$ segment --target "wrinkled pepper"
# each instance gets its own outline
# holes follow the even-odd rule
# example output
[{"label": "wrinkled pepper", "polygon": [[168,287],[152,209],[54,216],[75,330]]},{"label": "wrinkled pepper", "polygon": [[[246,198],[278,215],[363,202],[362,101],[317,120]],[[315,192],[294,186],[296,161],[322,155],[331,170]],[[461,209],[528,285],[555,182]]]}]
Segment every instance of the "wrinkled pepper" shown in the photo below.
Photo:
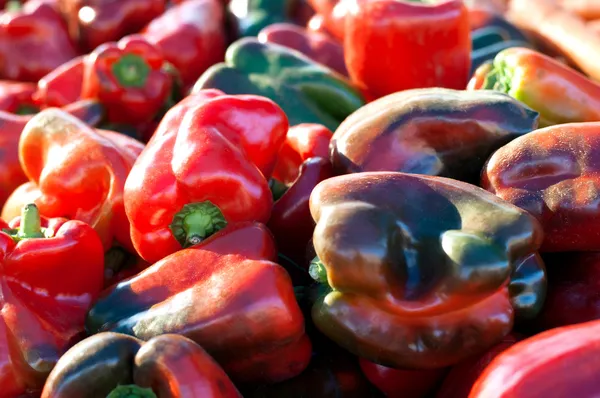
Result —
[{"label": "wrinkled pepper", "polygon": [[36,85],[33,83],[9,81],[0,81],[0,110],[3,111],[16,114],[27,114],[36,111],[36,104],[33,98],[33,96],[36,90]]},{"label": "wrinkled pepper", "polygon": [[472,92],[433,88],[409,90],[393,94],[372,102],[361,108],[347,118],[336,131],[331,141],[331,158],[336,172],[340,174],[367,171],[391,171],[442,176],[478,184],[481,170],[489,156],[496,150],[510,141],[537,128],[539,116],[536,112],[505,94],[479,91]]},{"label": "wrinkled pepper", "polygon": [[[522,311],[531,316],[539,311],[544,298],[545,270],[537,251],[544,237],[538,221],[524,211],[475,186],[447,178],[388,172],[367,172],[330,178],[322,182],[314,189],[310,199],[310,211],[316,222],[313,243],[317,255],[310,268],[311,276],[319,282],[328,284],[332,291],[315,301],[311,318],[322,333],[354,354],[387,367],[413,369],[433,369],[452,365],[472,355],[479,354],[500,341],[512,329],[514,316]],[[524,262],[534,266],[518,272],[519,266]]]},{"label": "wrinkled pepper", "polygon": [[357,0],[355,6],[350,7],[346,19],[344,45],[345,62],[350,76],[360,89],[368,91],[376,97],[380,97],[399,91],[416,88],[437,87],[465,89],[469,78],[472,46],[467,8],[461,0],[447,0],[430,2],[394,0]]},{"label": "wrinkled pepper", "polygon": [[543,54],[527,48],[510,48],[501,52],[495,57],[492,68],[487,74],[481,89],[501,91],[521,101],[540,113],[540,127],[564,123],[600,121],[600,85],[560,62]]},{"label": "wrinkled pepper", "polygon": [[15,219],[8,225],[0,221],[0,247],[2,270],[0,274],[0,304],[2,308],[0,321],[0,398],[14,398],[27,391],[34,392],[42,389],[44,381],[60,357],[84,330],[85,317],[91,303],[101,291],[103,280],[103,249],[100,239],[91,227],[80,221],[71,221],[61,218],[48,219],[41,217],[35,205],[29,204],[22,209],[22,216]]},{"label": "wrinkled pepper", "polygon": [[599,186],[600,158],[600,122],[590,122],[559,125],[537,130],[516,139],[494,153],[483,170],[481,186],[505,200],[525,210],[538,219],[544,230],[544,240],[541,251],[548,252],[575,251],[600,251],[600,212],[596,209],[600,196]]},{"label": "wrinkled pepper", "polygon": [[290,127],[286,135],[285,141],[279,152],[277,162],[272,176],[285,184],[291,184],[298,177],[300,168],[303,162],[310,158],[314,157],[329,158],[329,145],[333,133],[323,125],[307,123]]},{"label": "wrinkled pepper", "polygon": [[84,73],[84,62],[85,56],[79,56],[61,65],[40,79],[37,84],[37,89],[34,95],[34,99],[43,107],[62,107],[77,101],[81,98],[81,93],[83,85]]},{"label": "wrinkled pepper", "polygon": [[277,382],[296,376],[307,367],[311,353],[311,344],[304,332],[304,320],[295,298],[290,278],[284,269],[273,262],[277,257],[273,239],[266,226],[256,223],[239,223],[229,225],[199,244],[172,254],[137,275],[105,291],[88,313],[86,328],[88,332],[111,331],[128,334],[144,340],[166,333],[181,334],[195,341],[214,357],[235,382]]},{"label": "wrinkled pepper", "polygon": [[389,368],[364,359],[360,359],[360,366],[363,372],[370,382],[374,384],[388,398],[423,398],[427,397],[438,388],[440,383],[448,371],[446,368],[427,370],[406,370]]},{"label": "wrinkled pepper", "polygon": [[230,94],[252,94],[265,96],[276,102],[285,111],[291,125],[306,123],[315,123],[322,124],[333,131],[346,117],[364,104],[362,96],[345,78],[326,67],[315,62],[295,51],[272,43],[261,43],[252,37],[235,41],[227,50],[225,63],[215,65],[207,70],[200,78],[194,87],[194,91],[210,88],[215,88]]},{"label": "wrinkled pepper", "polygon": [[42,398],[186,398],[238,398],[242,397],[227,375],[203,348],[184,336],[172,334],[166,334],[152,338],[145,342],[134,337],[118,333],[104,332],[87,338],[77,344],[64,354],[50,375],[44,387]]},{"label": "wrinkled pepper", "polygon": [[215,64],[223,61],[226,47],[225,17],[221,0],[187,0],[179,5],[172,7],[159,17],[155,18],[144,30],[143,34],[148,41],[156,45],[162,52],[166,60],[178,70],[184,86],[190,88],[206,69]]},{"label": "wrinkled pepper", "polygon": [[183,100],[168,112],[133,167],[125,185],[125,209],[131,225],[131,239],[141,258],[153,263],[182,248],[198,243],[230,222],[251,221],[268,222],[273,202],[268,180],[274,168],[279,149],[283,143],[288,126],[284,112],[271,99],[255,96],[229,96],[218,90],[204,90]]},{"label": "wrinkled pepper", "polygon": [[87,53],[104,43],[117,41],[129,34],[137,33],[153,19],[160,16],[165,10],[165,0],[58,0],[59,6],[67,22],[71,36],[83,53]]},{"label": "wrinkled pepper", "polygon": [[[0,111],[0,142],[0,206],[3,206],[5,202],[15,189],[16,189],[22,184],[26,183],[28,179],[23,170],[19,161],[19,140],[22,132],[26,124],[33,117],[30,115],[17,115],[2,111]],[[64,108],[67,112],[91,125],[95,125],[99,123],[103,117],[103,109],[101,105],[94,101],[78,101]],[[7,219],[11,219],[19,214],[22,203],[17,206],[14,212],[9,215]]]},{"label": "wrinkled pepper", "polygon": [[597,376],[597,370],[600,366],[600,320],[577,325],[553,329],[522,341],[514,345],[495,358],[478,379],[470,393],[469,398],[519,398],[542,397],[568,397],[589,398],[596,397],[600,388],[600,381]]},{"label": "wrinkled pepper", "polygon": [[268,26],[259,32],[258,36],[258,40],[263,43],[273,43],[285,46],[293,49],[302,53],[311,59],[328,67],[344,76],[348,76],[344,58],[344,52],[342,44],[324,34],[307,30],[299,26],[288,23],[279,23]]},{"label": "wrinkled pepper", "polygon": [[173,83],[173,76],[164,69],[165,60],[160,49],[147,41],[140,35],[131,35],[122,39],[117,43],[106,43],[100,46],[84,59],[84,76],[81,97],[85,99],[99,99],[106,107],[108,120],[113,123],[138,123],[147,122],[157,115],[170,96]]},{"label": "wrinkled pepper", "polygon": [[249,0],[244,2],[236,1],[230,3],[230,12],[234,17],[234,21],[237,28],[238,37],[255,36],[264,28],[273,24],[291,21],[294,12],[298,4],[299,0]]},{"label": "wrinkled pepper", "polygon": [[19,143],[19,156],[21,167],[29,180],[14,191],[5,204],[2,213],[2,218],[9,219],[17,215],[24,203],[34,202],[38,207],[42,215],[49,217],[63,217],[82,221],[91,225],[100,236],[106,251],[112,246],[114,241],[130,251],[134,251],[129,234],[129,224],[123,206],[123,189],[126,178],[136,158],[143,149],[142,144],[128,137],[115,133],[110,134],[95,130],[82,121],[63,110],[52,108],[43,111],[31,118],[22,131]]},{"label": "wrinkled pepper", "polygon": [[309,201],[311,193],[317,184],[326,179],[333,177],[334,173],[329,158],[314,157],[308,159],[301,164],[299,175],[286,192],[274,203],[270,219],[267,225],[274,235],[280,252],[308,271],[308,265],[311,259],[307,257],[307,250],[312,237],[315,225],[310,214]]},{"label": "wrinkled pepper", "polygon": [[8,80],[36,82],[60,65],[79,55],[69,36],[67,27],[60,14],[50,3],[38,1],[27,1],[20,10],[5,12],[0,16],[0,77]]}]

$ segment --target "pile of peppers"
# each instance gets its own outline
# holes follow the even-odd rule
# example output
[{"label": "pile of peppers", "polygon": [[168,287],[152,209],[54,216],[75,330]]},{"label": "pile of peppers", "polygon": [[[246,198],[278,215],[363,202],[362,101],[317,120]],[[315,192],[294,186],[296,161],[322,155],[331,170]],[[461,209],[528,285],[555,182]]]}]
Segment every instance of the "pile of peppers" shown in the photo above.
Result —
[{"label": "pile of peppers", "polygon": [[539,37],[514,25],[493,0],[0,0],[0,142],[0,398],[592,398],[600,396],[600,143],[600,83],[582,72]]}]

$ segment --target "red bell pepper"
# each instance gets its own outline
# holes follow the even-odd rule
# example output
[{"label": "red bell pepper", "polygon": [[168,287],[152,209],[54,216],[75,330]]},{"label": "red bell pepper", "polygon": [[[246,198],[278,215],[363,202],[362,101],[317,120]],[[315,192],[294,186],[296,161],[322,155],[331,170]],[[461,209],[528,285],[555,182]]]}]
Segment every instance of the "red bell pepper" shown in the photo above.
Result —
[{"label": "red bell pepper", "polygon": [[24,114],[35,110],[35,102],[33,99],[33,95],[36,89],[36,87],[34,83],[8,81],[0,81],[0,110],[12,113]]},{"label": "red bell pepper", "polygon": [[461,0],[450,0],[426,4],[401,0],[357,0],[356,7],[351,7],[346,19],[346,28],[344,44],[345,61],[351,78],[361,88],[379,97],[399,91],[415,88],[438,87],[465,89],[469,78],[471,58],[471,44],[469,20],[467,9]]},{"label": "red bell pepper", "polygon": [[304,320],[296,299],[289,276],[282,267],[273,262],[278,257],[272,235],[264,225],[256,223],[239,223],[230,225],[199,244],[172,254],[151,266],[141,273],[105,291],[88,313],[86,328],[88,332],[111,331],[128,334],[144,340],[166,333],[181,334],[193,340],[205,349],[235,381],[260,382],[277,382],[296,376],[308,365],[311,354],[311,344],[304,331]]},{"label": "red bell pepper", "polygon": [[272,198],[267,181],[273,171],[278,153],[289,125],[282,109],[269,99],[251,95],[229,96],[218,90],[204,90],[185,99],[168,111],[151,139],[131,170],[125,186],[125,209],[131,224],[131,237],[138,254],[147,261],[154,262],[189,245],[198,243],[230,222],[253,221],[267,222],[271,212]]},{"label": "red bell pepper", "polygon": [[164,12],[165,8],[165,0],[57,0],[61,10],[68,24],[70,33],[73,38],[78,44],[82,52],[90,52],[103,43],[117,41],[127,35],[139,32],[144,26]]},{"label": "red bell pepper", "polygon": [[272,176],[285,184],[290,184],[294,182],[298,176],[300,167],[305,160],[314,157],[329,158],[329,146],[333,133],[323,125],[310,123],[305,123],[290,127],[286,135],[286,139],[279,153],[277,163]]},{"label": "red bell pepper", "polygon": [[85,56],[79,56],[61,65],[39,80],[37,86],[37,90],[34,95],[34,100],[43,107],[63,107],[80,99],[82,90],[84,74],[84,62]]},{"label": "red bell pepper", "polygon": [[35,82],[60,65],[77,56],[77,51],[68,34],[67,28],[59,12],[54,9],[50,4],[39,1],[28,1],[21,10],[5,12],[0,18],[0,76],[4,79]]},{"label": "red bell pepper", "polygon": [[35,205],[25,205],[21,217],[12,221],[8,227],[2,222],[0,236],[0,253],[2,268],[0,272],[0,304],[2,308],[0,315],[0,397],[13,397],[28,392],[39,391],[43,386],[44,381],[60,357],[84,329],[85,316],[91,303],[101,291],[103,280],[103,249],[100,239],[91,227],[81,221],[71,221],[61,218],[48,219],[41,218]]},{"label": "red bell pepper", "polygon": [[322,33],[314,32],[305,29],[299,26],[288,23],[276,23],[268,26],[261,31],[258,36],[258,40],[264,43],[269,42],[285,46],[301,52],[313,60],[325,65],[347,77],[348,73],[345,65],[343,47],[339,42]]},{"label": "red bell pepper", "polygon": [[429,394],[436,390],[444,376],[447,374],[448,369],[446,368],[427,370],[403,370],[386,367],[361,358],[359,363],[361,368],[367,379],[377,387],[388,398],[424,398]]},{"label": "red bell pepper", "polygon": [[[348,13],[349,7],[348,1],[344,0],[308,0],[309,3],[316,12],[316,17],[320,19],[317,25],[321,25],[323,29],[339,40],[343,42],[345,34],[345,20]],[[315,22],[309,20],[309,25],[315,25]]]},{"label": "red bell pepper", "polygon": [[[14,190],[27,181],[27,178],[22,169],[19,161],[18,152],[19,140],[23,129],[32,116],[28,115],[17,115],[2,111],[0,111],[0,142],[0,206],[3,206],[5,202]],[[64,108],[64,110],[92,125],[98,124],[103,116],[100,105],[96,102],[90,101],[81,101],[72,104]],[[11,219],[19,213],[20,209],[21,203],[8,218]]]},{"label": "red bell pepper", "polygon": [[167,61],[177,68],[180,74],[184,87],[191,87],[204,71],[214,64],[223,61],[227,43],[225,28],[225,15],[221,0],[188,0],[171,8],[162,15],[151,22],[145,29],[143,33],[148,40],[162,50]]},{"label": "red bell pepper", "polygon": [[469,398],[520,398],[543,397],[566,397],[589,398],[597,397],[600,390],[600,382],[597,371],[600,367],[600,320],[577,325],[558,328],[539,334],[515,344],[494,359],[479,378],[470,393]]},{"label": "red bell pepper", "polygon": [[164,69],[165,63],[161,50],[138,35],[132,35],[124,38],[117,43],[107,43],[100,46],[84,59],[84,77],[81,97],[85,99],[99,99],[107,109],[108,120],[113,123],[140,123],[148,121],[154,118],[169,98],[174,79],[169,72]]},{"label": "red bell pepper", "polygon": [[19,157],[21,166],[29,181],[18,188],[9,198],[3,208],[2,217],[6,219],[15,216],[24,203],[35,202],[43,215],[49,217],[62,216],[83,221],[91,225],[100,236],[105,248],[109,249],[115,241],[130,251],[134,251],[129,234],[129,224],[123,208],[123,187],[127,176],[137,156],[143,149],[142,144],[128,137],[114,133],[109,134],[96,131],[83,122],[60,109],[53,108],[42,111],[29,121],[21,134],[19,145]]}]

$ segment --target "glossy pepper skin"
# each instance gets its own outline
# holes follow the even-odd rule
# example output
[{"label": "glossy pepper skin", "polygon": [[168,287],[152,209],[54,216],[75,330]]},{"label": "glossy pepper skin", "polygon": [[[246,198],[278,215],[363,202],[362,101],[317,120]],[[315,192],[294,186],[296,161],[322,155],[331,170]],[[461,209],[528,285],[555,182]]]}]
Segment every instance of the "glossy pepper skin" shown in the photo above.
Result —
[{"label": "glossy pepper skin", "polygon": [[163,14],[155,19],[144,29],[143,34],[147,40],[157,46],[162,52],[166,60],[177,68],[181,77],[184,87],[191,87],[206,69],[215,64],[223,61],[226,48],[225,16],[221,0],[188,0],[169,9]]},{"label": "glossy pepper skin", "polygon": [[51,373],[44,387],[41,398],[120,398],[131,397],[156,398],[241,398],[240,394],[227,375],[203,348],[184,336],[173,334],[166,334],[152,338],[145,342],[134,337],[117,333],[105,332],[91,336],[72,347],[61,359]]},{"label": "glossy pepper skin", "polygon": [[132,35],[122,39],[117,43],[107,43],[100,46],[84,59],[84,76],[81,97],[85,99],[98,99],[104,104],[107,110],[107,117],[110,122],[117,123],[140,123],[149,121],[158,113],[169,97],[173,83],[172,76],[163,68],[165,61],[161,50],[140,35]]},{"label": "glossy pepper skin", "polygon": [[576,325],[553,329],[522,341],[514,345],[495,358],[479,378],[470,393],[469,398],[491,398],[562,397],[573,396],[584,398],[591,398],[597,396],[600,386],[597,374],[600,346],[600,320]]},{"label": "glossy pepper skin", "polygon": [[84,75],[84,62],[85,56],[79,56],[61,65],[40,79],[37,84],[37,89],[34,95],[35,100],[43,107],[63,107],[80,99],[83,85]]},{"label": "glossy pepper skin", "polygon": [[58,0],[58,4],[68,24],[71,36],[79,47],[82,53],[88,53],[104,43],[117,41],[129,34],[137,33],[146,25],[165,11],[165,0]]},{"label": "glossy pepper skin", "polygon": [[329,146],[331,138],[333,134],[328,128],[319,124],[306,123],[290,127],[286,135],[285,141],[279,152],[276,166],[272,176],[285,184],[290,184],[298,177],[300,168],[303,162],[310,158],[314,157],[329,158]]},{"label": "glossy pepper skin", "polygon": [[316,23],[317,19],[320,27],[318,31],[326,31],[333,37],[343,42],[345,33],[345,19],[348,12],[349,1],[331,0],[307,0],[316,13],[313,20],[309,21],[309,28],[316,28]]},{"label": "glossy pepper skin", "polygon": [[[28,121],[33,117],[30,115],[16,115],[4,111],[0,111],[0,130],[2,133],[0,136],[0,206],[3,206],[5,202],[15,189],[28,181],[27,177],[23,171],[19,159],[19,142],[21,134]],[[94,101],[79,101],[64,108],[64,110],[91,125],[95,125],[99,123],[103,117],[103,109],[101,105]],[[8,215],[7,219],[11,219],[20,213],[20,206],[25,203],[19,203],[14,212]]]},{"label": "glossy pepper skin", "polygon": [[312,237],[315,225],[310,213],[309,200],[312,191],[318,183],[334,176],[333,169],[328,158],[314,157],[308,159],[302,163],[298,177],[284,194],[274,203],[270,219],[267,225],[275,237],[279,251],[299,265],[308,269],[308,264],[311,259],[307,258],[307,250]]},{"label": "glossy pepper skin", "polygon": [[344,52],[342,44],[330,37],[322,33],[310,31],[299,26],[289,23],[276,23],[268,26],[260,31],[258,35],[258,40],[263,43],[273,43],[285,46],[293,49],[302,53],[311,59],[328,67],[344,76],[348,76],[344,60]]},{"label": "glossy pepper skin", "polygon": [[487,74],[481,89],[494,90],[504,92],[521,101],[540,113],[540,127],[564,123],[600,121],[600,84],[592,81],[583,75],[558,61],[543,54],[527,48],[509,48],[499,53],[494,59],[492,68]]},{"label": "glossy pepper skin", "polygon": [[[432,369],[452,365],[472,355],[478,354],[500,341],[511,330],[515,312],[538,312],[543,299],[543,288],[523,291],[511,289],[512,283],[525,284],[528,280],[519,275],[514,281],[512,276],[523,259],[534,256],[544,237],[539,223],[524,211],[472,185],[445,178],[390,172],[367,172],[335,177],[322,182],[312,192],[310,202],[311,213],[317,224],[312,238],[318,259],[311,264],[310,274],[319,281],[328,283],[332,291],[314,303],[312,318],[319,330],[338,344],[356,355],[388,367],[411,369]],[[545,273],[540,260],[538,269],[530,272],[539,280],[538,272]]]},{"label": "glossy pepper skin", "polygon": [[544,242],[541,251],[550,252],[577,251],[600,251],[600,230],[598,226],[600,215],[594,208],[600,196],[597,190],[597,175],[600,170],[600,164],[597,160],[600,156],[600,122],[590,122],[559,125],[541,129],[525,135],[500,148],[488,161],[482,172],[481,186],[505,200],[527,211],[539,220],[544,230]]},{"label": "glossy pepper skin", "polygon": [[497,149],[512,140],[537,128],[539,115],[521,103],[504,94],[492,92],[470,92],[436,88],[409,90],[389,95],[368,104],[350,115],[339,127],[331,140],[331,158],[336,172],[340,174],[368,171],[391,171],[442,176],[477,184],[480,178],[481,169],[490,155]]},{"label": "glossy pepper skin", "polygon": [[[360,89],[366,90],[376,97],[381,97],[395,92],[409,89],[431,87],[442,87],[454,89],[465,89],[469,78],[471,45],[470,30],[467,8],[461,0],[450,0],[426,4],[401,0],[356,0],[356,6],[350,7],[346,19],[344,42],[345,61],[350,76]],[[398,65],[402,65],[402,71],[398,72]]]},{"label": "glossy pepper skin", "polygon": [[175,253],[156,263],[141,273],[105,291],[89,312],[86,324],[87,332],[114,331],[132,335],[143,340],[147,340],[160,334],[171,333],[181,334],[190,338],[207,350],[235,381],[256,382],[278,382],[297,375],[308,365],[312,345],[304,333],[304,321],[296,300],[290,278],[283,268],[272,262],[277,256],[272,236],[264,225],[256,223],[239,223],[230,225],[201,243]]},{"label": "glossy pepper skin", "polygon": [[35,205],[29,204],[23,208],[22,216],[11,221],[10,226],[0,221],[0,253],[2,266],[0,285],[2,311],[0,321],[0,397],[13,398],[26,391],[32,392],[41,390],[46,377],[61,356],[83,331],[85,317],[91,303],[101,291],[103,280],[103,249],[99,237],[91,227],[81,221],[69,221],[63,218],[41,219]]},{"label": "glossy pepper skin", "polygon": [[211,88],[219,89],[229,94],[250,94],[261,95],[273,100],[285,111],[291,125],[306,123],[319,123],[334,131],[346,117],[364,104],[361,94],[344,78],[328,68],[313,61],[296,51],[271,43],[261,43],[253,38],[244,38],[233,43],[226,52],[225,63],[215,65],[207,70],[200,78],[194,87],[193,91]]},{"label": "glossy pepper skin", "polygon": [[427,397],[438,388],[441,381],[447,373],[447,368],[427,370],[406,370],[389,368],[361,358],[360,361],[360,366],[363,372],[370,382],[374,384],[388,398],[423,398]]},{"label": "glossy pepper skin", "polygon": [[29,181],[15,190],[5,204],[2,213],[2,218],[9,219],[17,215],[23,204],[33,202],[37,205],[42,215],[49,217],[64,216],[70,219],[80,220],[92,226],[100,236],[106,251],[112,246],[114,241],[130,251],[134,251],[129,235],[129,223],[126,217],[123,205],[123,189],[126,178],[136,158],[143,148],[142,144],[125,136],[115,133],[105,133],[95,130],[82,121],[62,110],[55,108],[51,108],[38,113],[25,126],[21,134],[19,145],[19,157],[21,166]]},{"label": "glossy pepper skin", "polygon": [[168,112],[133,167],[125,185],[125,209],[131,224],[131,238],[136,249],[142,258],[153,263],[182,248],[197,243],[223,227],[229,222],[256,221],[266,223],[269,218],[273,201],[268,182],[288,127],[285,113],[273,101],[257,96],[229,96],[218,90],[206,90],[186,98]]},{"label": "glossy pepper skin", "polygon": [[9,80],[36,82],[45,75],[60,65],[77,56],[77,51],[68,34],[67,28],[59,13],[50,4],[40,1],[28,1],[20,10],[3,13],[0,17],[0,77]]},{"label": "glossy pepper skin", "polygon": [[25,82],[3,81],[0,80],[0,110],[11,113],[20,114],[24,114],[34,112],[36,105],[33,99],[33,95],[36,90],[35,84]]}]

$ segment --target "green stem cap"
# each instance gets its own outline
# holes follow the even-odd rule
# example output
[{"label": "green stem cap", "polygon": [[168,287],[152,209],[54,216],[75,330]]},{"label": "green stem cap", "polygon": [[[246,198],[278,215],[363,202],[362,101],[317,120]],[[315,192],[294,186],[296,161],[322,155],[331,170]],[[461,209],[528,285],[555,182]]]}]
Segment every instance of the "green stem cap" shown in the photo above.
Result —
[{"label": "green stem cap", "polygon": [[18,229],[8,230],[5,231],[16,241],[24,239],[39,238],[45,238],[44,231],[41,225],[41,221],[39,211],[35,204],[27,204],[22,209],[20,226]]},{"label": "green stem cap", "polygon": [[120,385],[113,390],[108,394],[106,398],[157,398],[157,395],[149,388],[142,388],[136,385]]},{"label": "green stem cap", "polygon": [[184,248],[200,243],[208,237],[225,227],[228,224],[220,209],[209,201],[194,203],[185,205],[182,210],[175,215],[172,222],[169,227],[175,237]]},{"label": "green stem cap", "polygon": [[328,283],[327,274],[326,268],[322,262],[317,256],[311,262],[309,269],[309,273],[312,278],[316,281],[320,283],[326,284]]},{"label": "green stem cap", "polygon": [[121,86],[126,87],[141,88],[145,86],[150,73],[150,67],[142,57],[134,54],[125,54],[116,62],[112,65],[112,71],[115,77]]}]

